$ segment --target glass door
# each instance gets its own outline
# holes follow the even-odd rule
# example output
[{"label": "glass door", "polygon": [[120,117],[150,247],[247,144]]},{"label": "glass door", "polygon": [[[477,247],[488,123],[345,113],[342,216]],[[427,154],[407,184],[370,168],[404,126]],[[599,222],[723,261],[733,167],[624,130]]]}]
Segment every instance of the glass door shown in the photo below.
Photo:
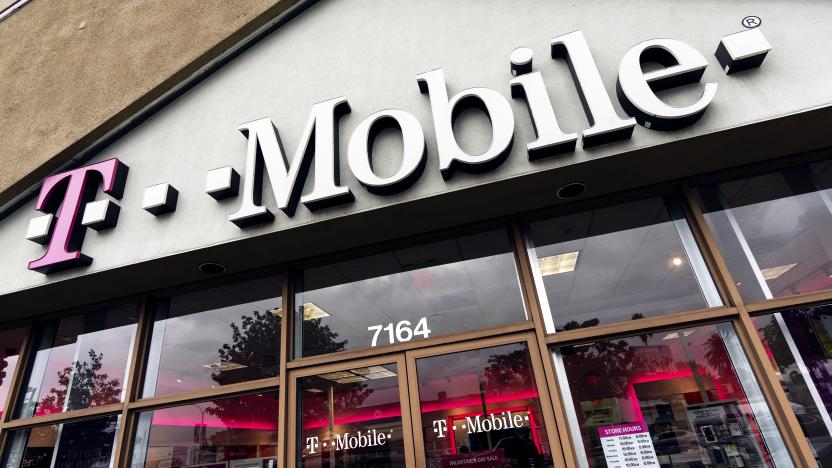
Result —
[{"label": "glass door", "polygon": [[530,332],[420,349],[383,357],[301,369],[291,373],[292,395],[288,405],[296,411],[289,434],[290,458],[298,468],[370,467],[449,468],[459,466],[485,468],[554,466],[552,446],[559,451],[554,432],[554,418],[534,337]]},{"label": "glass door", "polygon": [[292,390],[289,404],[295,411],[295,417],[289,432],[289,458],[298,468],[345,467],[414,467],[411,416],[407,404],[409,400],[404,354],[378,358],[357,360],[305,369],[293,373],[290,380]]},{"label": "glass door", "polygon": [[458,466],[487,468],[518,467],[554,467],[552,446],[559,447],[551,439],[555,437],[553,416],[548,395],[544,388],[542,364],[533,345],[534,339],[531,334],[521,334],[407,352],[408,373],[414,426],[416,467],[444,468]]}]

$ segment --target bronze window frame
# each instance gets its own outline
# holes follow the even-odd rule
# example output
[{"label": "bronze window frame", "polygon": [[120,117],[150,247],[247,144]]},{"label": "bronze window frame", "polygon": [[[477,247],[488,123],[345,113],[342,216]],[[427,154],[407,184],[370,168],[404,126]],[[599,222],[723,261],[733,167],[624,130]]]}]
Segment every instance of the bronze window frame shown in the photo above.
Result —
[{"label": "bronze window frame", "polygon": [[[415,358],[478,348],[493,344],[526,341],[531,355],[555,466],[577,466],[578,457],[572,439],[560,385],[551,355],[552,348],[654,331],[720,322],[731,322],[736,330],[761,389],[792,459],[799,466],[818,466],[754,327],[751,316],[832,300],[832,289],[745,304],[739,293],[693,192],[692,186],[732,176],[740,177],[830,157],[826,151],[795,156],[752,166],[566,204],[416,236],[285,265],[148,293],[108,303],[138,300],[141,306],[126,382],[125,400],[120,403],[57,414],[17,419],[13,418],[33,351],[32,333],[38,321],[73,314],[78,310],[54,312],[37,318],[1,324],[5,326],[27,326],[27,332],[11,382],[0,425],[0,453],[4,455],[9,431],[49,424],[57,424],[106,415],[121,415],[113,457],[117,467],[128,467],[137,414],[144,411],[204,400],[262,391],[278,391],[278,468],[295,467],[296,379],[326,369],[353,367],[368,362],[395,362],[408,371],[400,373],[400,390],[411,404],[403,403],[403,425],[406,412],[410,435],[406,440],[409,467],[424,467],[422,434],[415,434],[413,421],[419,421],[416,381],[407,377],[415,374]],[[277,377],[194,391],[141,399],[140,392],[152,327],[154,297],[219,284],[237,282],[245,278],[280,273],[284,310],[294,310],[294,273],[297,269],[326,260],[359,256],[369,252],[426,242],[466,232],[482,231],[497,226],[506,226],[511,237],[521,291],[529,319],[503,326],[380,347],[296,359],[292,359],[294,314],[287,313],[281,322],[280,363]],[[681,200],[687,221],[723,302],[721,307],[692,310],[625,322],[547,334],[521,224],[531,219],[581,211],[633,199],[659,195],[674,195]]]}]

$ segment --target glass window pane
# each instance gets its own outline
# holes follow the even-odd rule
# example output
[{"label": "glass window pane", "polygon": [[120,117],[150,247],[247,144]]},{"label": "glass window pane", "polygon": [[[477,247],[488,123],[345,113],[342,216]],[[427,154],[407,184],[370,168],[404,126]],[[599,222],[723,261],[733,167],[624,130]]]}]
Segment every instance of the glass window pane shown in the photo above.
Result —
[{"label": "glass window pane", "polygon": [[254,280],[176,296],[160,301],[157,306],[142,397],[159,396],[174,393],[214,387],[277,376],[279,368],[279,353],[282,281],[278,276]]},{"label": "glass window pane", "polygon": [[[680,216],[672,217],[663,199],[652,198],[530,223],[529,230],[533,248],[532,263],[550,311],[545,318],[548,332],[573,329],[707,307],[708,303],[702,290],[715,291],[686,223]],[[697,265],[701,267],[699,282],[695,273]],[[719,301],[717,293],[711,293],[715,301]]]},{"label": "glass window pane", "polygon": [[278,396],[276,391],[203,402],[139,413],[130,467],[166,468],[173,467],[213,468],[276,468],[276,460],[278,409]]},{"label": "glass window pane", "polygon": [[429,466],[538,467],[553,466],[552,459],[540,406],[536,383],[528,348],[525,343],[512,344],[418,359],[417,371],[423,435],[425,442],[425,456]]},{"label": "glass window pane", "polygon": [[307,356],[378,346],[498,326],[527,319],[519,286],[514,256],[507,231],[499,230],[407,248],[309,269],[302,273],[302,292],[297,295],[298,336],[302,336],[302,344],[296,355]]},{"label": "glass window pane", "polygon": [[119,416],[110,416],[55,425],[42,426],[9,432],[3,464],[4,468],[40,468],[63,467],[108,468],[112,466],[113,447],[119,422]]},{"label": "glass window pane", "polygon": [[820,305],[756,317],[754,321],[768,355],[778,374],[779,379],[799,423],[816,456],[820,466],[832,466],[832,420],[829,415],[832,410],[832,305]]},{"label": "glass window pane", "polygon": [[11,384],[12,377],[18,364],[18,358],[22,344],[24,340],[26,331],[26,327],[21,327],[1,330],[0,331],[0,419],[5,408],[1,407],[5,404]]},{"label": "glass window pane", "polygon": [[572,402],[575,440],[583,446],[587,467],[609,467],[618,456],[651,459],[663,466],[686,467],[713,466],[791,466],[788,456],[733,329],[728,323],[693,328],[658,332],[560,349],[554,356],[568,383],[568,394]]},{"label": "glass window pane", "polygon": [[405,454],[401,410],[402,403],[399,392],[398,367],[394,364],[384,364],[325,373],[298,379],[297,389],[300,420],[300,437],[297,441],[298,467],[338,466],[405,467]]},{"label": "glass window pane", "polygon": [[777,172],[700,187],[698,192],[708,225],[713,232],[739,290],[746,301],[756,301],[832,288],[832,190],[820,190],[829,182],[828,165],[820,163],[813,166],[800,166]]},{"label": "glass window pane", "polygon": [[138,315],[138,305],[131,304],[118,307],[97,310],[47,322],[38,327],[37,350],[30,368],[21,406],[17,417],[37,416],[122,402],[126,374],[132,348]]}]

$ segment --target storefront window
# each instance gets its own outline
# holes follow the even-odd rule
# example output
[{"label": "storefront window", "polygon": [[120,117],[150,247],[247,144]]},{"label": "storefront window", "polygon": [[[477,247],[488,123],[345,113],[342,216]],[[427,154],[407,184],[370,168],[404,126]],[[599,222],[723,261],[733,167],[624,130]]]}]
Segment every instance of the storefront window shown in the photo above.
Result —
[{"label": "storefront window", "polygon": [[276,458],[278,410],[278,397],[276,392],[270,392],[188,404],[180,406],[139,413],[130,466],[135,467],[159,468],[178,467],[209,468],[276,468]]},{"label": "storefront window", "polygon": [[303,357],[354,349],[376,347],[508,324],[527,319],[520,290],[513,252],[507,231],[497,230],[398,250],[309,269],[301,273],[302,291],[296,298],[298,306],[296,311],[299,341],[296,356]]},{"label": "storefront window", "polygon": [[214,387],[277,376],[279,368],[279,353],[282,283],[280,277],[268,277],[262,279],[213,288],[193,293],[178,295],[161,301],[157,304],[143,395],[147,397]]},{"label": "storefront window", "polygon": [[323,373],[318,375],[300,378],[297,385],[300,436],[297,442],[299,467],[345,467],[349,466],[370,467],[405,467],[405,450],[401,406],[403,402],[400,394],[398,374],[401,370],[394,364],[384,364]]},{"label": "storefront window", "polygon": [[830,166],[827,162],[808,166],[801,166],[748,178],[700,187],[698,192],[708,225],[714,234],[734,280],[744,299],[749,302],[832,288],[832,198]]},{"label": "storefront window", "polygon": [[468,466],[501,468],[506,466],[517,467],[553,467],[552,459],[540,406],[537,388],[528,347],[524,342],[438,356],[416,359],[422,426],[427,466],[443,467]]},{"label": "storefront window", "polygon": [[768,355],[778,374],[780,381],[797,419],[813,450],[820,466],[832,466],[832,420],[829,415],[832,410],[832,305],[820,305],[760,316],[753,319]]},{"label": "storefront window", "polygon": [[573,438],[586,457],[582,464],[591,467],[626,466],[620,463],[644,463],[630,466],[696,467],[791,466],[791,462],[731,324],[717,324],[685,329],[647,333],[631,337],[563,348],[554,352],[556,365],[568,384],[566,394],[570,400]]},{"label": "storefront window", "polygon": [[0,331],[0,419],[4,410],[3,406],[6,402],[11,384],[12,377],[18,364],[18,357],[26,332],[26,327],[21,327],[1,330]]},{"label": "storefront window", "polygon": [[118,415],[55,425],[42,426],[9,432],[3,466],[7,468],[39,468],[62,467],[105,468],[113,466],[113,448],[119,421]]},{"label": "storefront window", "polygon": [[531,259],[544,311],[544,319],[548,333],[609,323],[640,319],[645,317],[721,305],[721,301],[688,226],[677,203],[673,199],[651,198],[531,223],[528,227]]},{"label": "storefront window", "polygon": [[38,328],[37,350],[28,373],[28,382],[24,388],[23,401],[17,416],[22,417],[38,416],[122,402],[126,374],[135,333],[139,307],[132,304],[123,306],[92,311],[44,323]]}]

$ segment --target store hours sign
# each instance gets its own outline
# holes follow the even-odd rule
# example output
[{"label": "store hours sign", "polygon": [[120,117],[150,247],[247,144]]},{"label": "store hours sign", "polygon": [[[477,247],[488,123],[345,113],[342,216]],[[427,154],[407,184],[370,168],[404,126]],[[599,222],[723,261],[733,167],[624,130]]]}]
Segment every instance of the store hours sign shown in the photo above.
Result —
[{"label": "store hours sign", "polygon": [[[584,148],[629,139],[636,124],[652,130],[669,130],[691,125],[700,119],[714,100],[718,86],[715,82],[705,83],[701,95],[680,106],[670,106],[655,93],[659,91],[700,82],[708,63],[707,58],[688,44],[674,39],[651,39],[632,46],[623,56],[618,69],[616,97],[628,116],[618,115],[582,31],[555,36],[550,41],[551,59],[565,61],[572,72],[572,84],[581,97],[589,127],[578,133],[565,132],[560,126],[541,72],[533,70],[531,48],[518,48],[508,57],[507,83],[511,98],[494,89],[473,86],[450,96],[444,70],[440,68],[415,75],[414,83],[429,102],[440,172],[444,179],[451,179],[457,171],[481,173],[499,166],[509,155],[514,145],[524,144],[530,161],[575,151],[579,138]],[[204,192],[217,200],[238,196],[241,202],[227,218],[242,229],[274,220],[274,215],[262,202],[263,188],[269,186],[278,208],[291,218],[301,203],[311,210],[354,201],[353,187],[341,183],[338,161],[339,117],[352,110],[346,95],[313,104],[299,143],[291,158],[284,150],[277,125],[268,117],[240,124],[238,129],[247,140],[243,176],[232,165],[207,170]],[[91,263],[93,259],[81,252],[86,229],[106,230],[116,226],[121,208],[115,201],[120,199],[128,171],[125,163],[116,158],[53,175],[45,179],[34,207],[43,214],[30,221],[25,238],[47,246],[43,256],[27,264],[30,270],[46,273]],[[428,164],[425,130],[413,114],[402,109],[383,109],[369,115],[352,131],[347,148],[348,167],[357,182],[372,194],[388,195],[406,190],[419,179]],[[716,59],[726,74],[760,66],[771,48],[759,28],[722,37],[715,52]],[[491,144],[483,153],[473,154],[460,147],[454,127],[455,116],[471,107],[485,111],[491,123]],[[374,168],[371,155],[374,140],[381,130],[391,128],[402,134],[402,154],[394,173],[380,176]],[[165,181],[146,187],[140,208],[154,216],[169,215],[176,210],[179,191]],[[524,100],[537,139],[529,142],[515,142],[515,125],[526,118],[516,119],[509,99]],[[642,62],[658,63],[661,68],[644,71]],[[99,190],[110,196],[94,201]],[[314,174],[305,186],[308,174]]]},{"label": "store hours sign", "polygon": [[601,427],[597,429],[600,437],[607,468],[658,468],[659,464],[656,452],[653,445],[649,431],[644,423],[628,423]]}]

